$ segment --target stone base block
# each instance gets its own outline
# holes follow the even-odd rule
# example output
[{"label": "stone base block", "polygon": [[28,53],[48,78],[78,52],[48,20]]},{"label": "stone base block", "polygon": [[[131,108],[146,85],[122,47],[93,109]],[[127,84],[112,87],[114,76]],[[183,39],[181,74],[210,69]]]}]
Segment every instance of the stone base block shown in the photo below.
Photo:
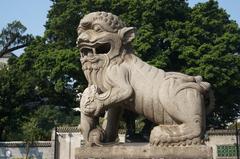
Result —
[{"label": "stone base block", "polygon": [[103,158],[110,159],[108,158],[118,159],[116,158],[127,159],[132,158],[137,159],[141,158],[142,159],[153,159],[151,158],[158,159],[212,159],[212,148],[203,145],[199,146],[166,147],[162,147],[150,146],[149,144],[145,143],[126,143],[124,144],[115,145],[111,146],[95,147],[82,147],[76,148],[75,152],[75,159],[96,158]]}]

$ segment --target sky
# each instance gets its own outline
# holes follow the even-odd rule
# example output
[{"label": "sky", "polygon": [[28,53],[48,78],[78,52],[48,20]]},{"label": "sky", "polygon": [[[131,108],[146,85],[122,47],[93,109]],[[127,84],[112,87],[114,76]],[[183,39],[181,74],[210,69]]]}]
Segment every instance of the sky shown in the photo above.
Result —
[{"label": "sky", "polygon": [[25,32],[35,35],[43,35],[44,29],[44,25],[47,19],[47,15],[48,11],[49,10],[52,3],[50,0],[0,0],[0,31],[4,27],[9,23],[15,20],[20,20],[23,25],[27,27],[27,31]]},{"label": "sky", "polygon": [[[217,0],[219,4],[220,7],[226,10],[226,11],[230,16],[230,18],[231,20],[235,20],[238,24],[240,27],[240,0]],[[209,0],[188,0],[189,5],[192,7],[196,4],[199,3],[207,2]]]},{"label": "sky", "polygon": [[[4,27],[9,23],[15,20],[20,20],[23,25],[27,27],[27,29],[26,33],[43,36],[42,35],[44,34],[44,29],[45,31],[44,25],[47,20],[47,14],[49,9],[52,4],[53,3],[49,0],[0,0],[0,31]],[[240,26],[240,0],[218,0],[219,4],[220,7],[225,9],[230,16],[230,19],[235,20]],[[191,7],[200,2],[205,2],[208,0],[188,0],[188,2]],[[19,54],[19,50],[18,53],[16,54]]]}]

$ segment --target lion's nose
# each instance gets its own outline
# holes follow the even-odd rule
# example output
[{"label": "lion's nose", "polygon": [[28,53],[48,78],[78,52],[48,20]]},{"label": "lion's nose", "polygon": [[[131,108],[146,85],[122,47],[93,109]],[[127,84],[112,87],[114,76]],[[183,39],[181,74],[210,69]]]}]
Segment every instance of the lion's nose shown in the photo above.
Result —
[{"label": "lion's nose", "polygon": [[84,33],[83,33],[79,35],[78,40],[88,42],[90,38],[90,36],[88,34]]}]

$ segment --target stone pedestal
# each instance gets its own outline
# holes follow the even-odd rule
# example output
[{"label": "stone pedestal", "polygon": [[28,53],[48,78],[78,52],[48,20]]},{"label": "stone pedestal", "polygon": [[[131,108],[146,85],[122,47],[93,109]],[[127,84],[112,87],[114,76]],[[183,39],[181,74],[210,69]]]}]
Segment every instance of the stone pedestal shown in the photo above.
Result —
[{"label": "stone pedestal", "polygon": [[146,158],[150,159],[154,158],[155,159],[212,159],[212,148],[203,145],[201,146],[197,146],[175,147],[161,147],[149,146],[149,144],[145,143],[130,143],[128,144],[121,144],[112,146],[94,147],[86,147],[76,148],[75,152],[75,159],[94,158],[111,158],[118,159],[116,158],[127,159],[132,158],[137,159],[142,158],[146,159]]}]

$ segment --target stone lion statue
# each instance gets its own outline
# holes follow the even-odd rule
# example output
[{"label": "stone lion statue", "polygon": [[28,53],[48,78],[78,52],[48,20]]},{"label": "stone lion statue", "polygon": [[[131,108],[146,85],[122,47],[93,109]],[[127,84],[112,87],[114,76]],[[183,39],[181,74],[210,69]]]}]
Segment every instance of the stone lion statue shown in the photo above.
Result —
[{"label": "stone lion statue", "polygon": [[[131,27],[126,27],[122,21],[117,16],[110,13],[102,12],[94,12],[84,16],[81,20],[77,30],[78,32],[77,45],[80,51],[82,68],[88,82],[88,86],[83,93],[80,104],[81,114],[81,119],[80,128],[86,141],[92,145],[100,145],[101,143],[114,142],[118,136],[118,131],[119,119],[122,109],[128,109],[144,116],[151,121],[158,125],[152,129],[150,136],[150,144],[159,146],[170,145],[185,145],[200,144],[205,130],[205,119],[206,113],[211,107],[213,100],[208,100],[208,106],[205,106],[205,98],[213,97],[209,83],[202,81],[202,76],[190,76],[185,74],[174,72],[168,72],[154,67],[144,62],[134,54],[131,43],[135,36],[135,28]],[[105,120],[102,126],[98,126],[99,116],[106,112]]]}]

